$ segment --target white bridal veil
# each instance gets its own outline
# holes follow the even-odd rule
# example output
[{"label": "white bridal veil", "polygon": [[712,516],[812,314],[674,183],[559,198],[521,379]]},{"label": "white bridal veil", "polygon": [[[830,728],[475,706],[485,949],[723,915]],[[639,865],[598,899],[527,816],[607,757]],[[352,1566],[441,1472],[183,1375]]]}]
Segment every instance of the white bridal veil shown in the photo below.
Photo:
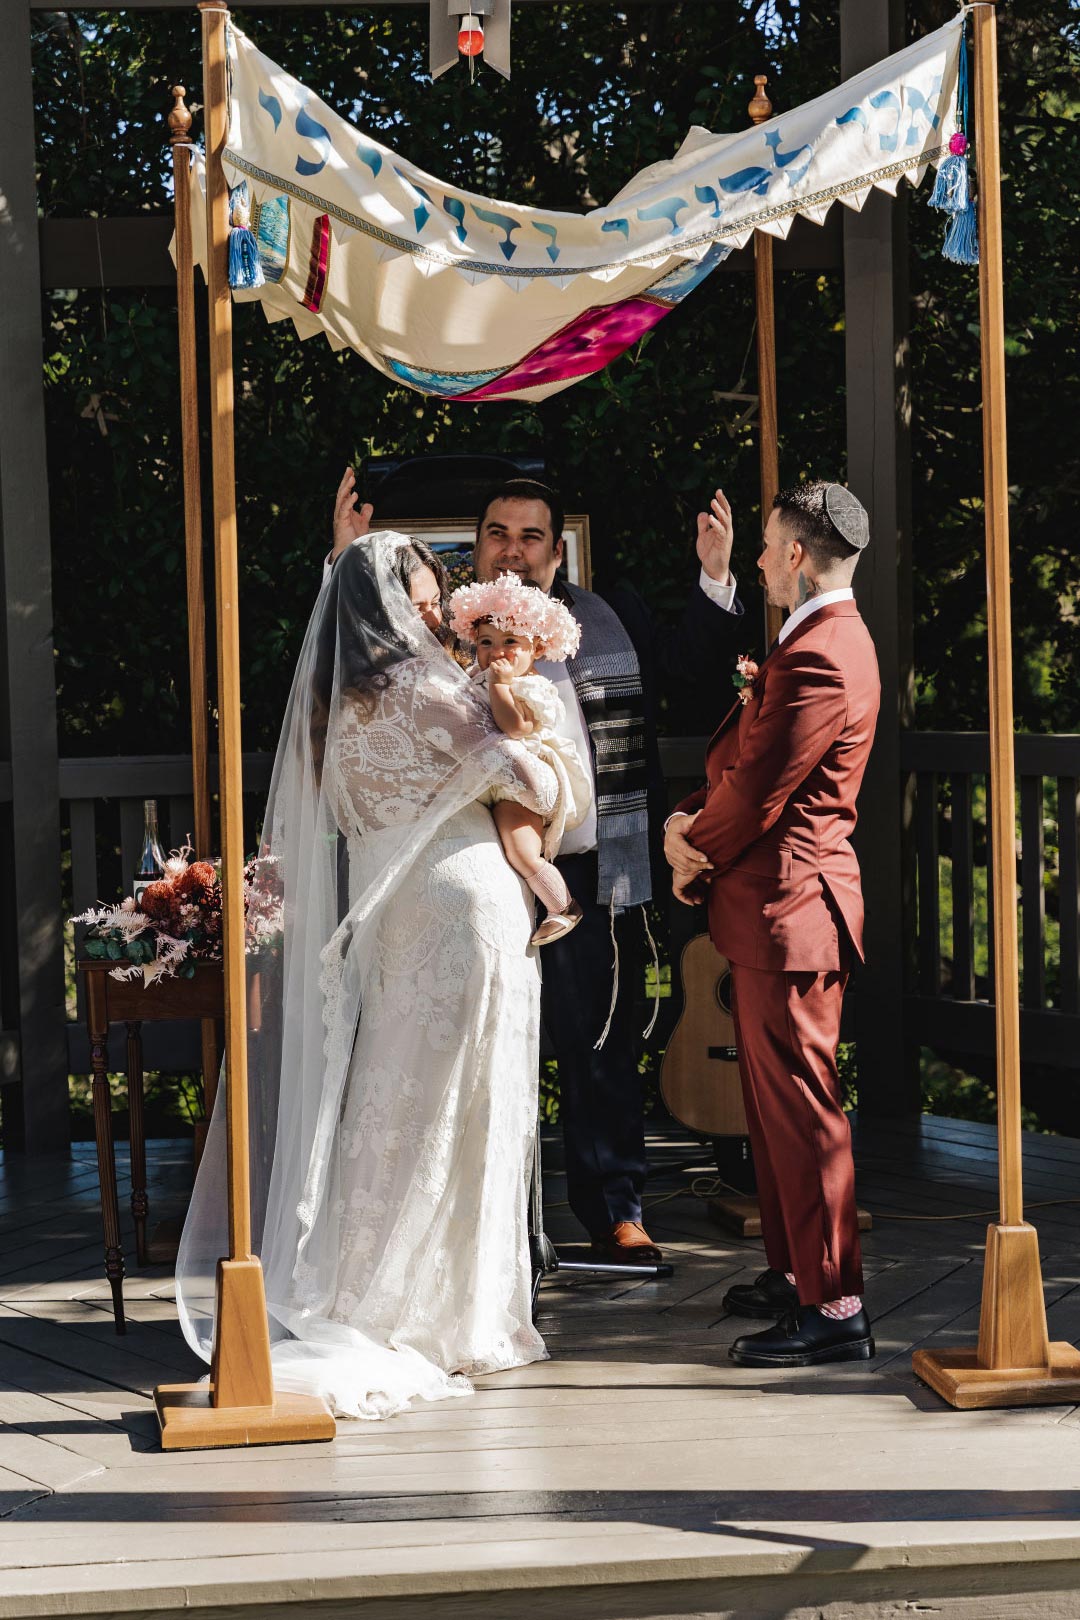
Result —
[{"label": "white bridal veil", "polygon": [[[348,1246],[343,1237],[341,1118],[363,1117],[364,1098],[349,1093],[376,1081],[351,1062],[377,930],[389,920],[405,879],[440,828],[497,780],[542,813],[551,811],[555,780],[542,764],[498,732],[484,700],[415,613],[394,566],[407,538],[382,531],[349,546],[323,583],[300,653],[275,762],[260,852],[260,880],[281,896],[282,935],[270,948],[249,937],[249,1079],[253,1251],[263,1259],[277,1387],[334,1394],[339,1411],[351,1408],[340,1394],[342,1365],[364,1357],[364,1386],[352,1408],[366,1417],[397,1409],[415,1394],[433,1398],[453,1392],[456,1381],[413,1349],[376,1342],[348,1321],[340,1305]],[[211,1359],[216,1261],[228,1251],[224,1075],[181,1243],[177,1272],[178,1308],[186,1339],[201,1357]]]}]

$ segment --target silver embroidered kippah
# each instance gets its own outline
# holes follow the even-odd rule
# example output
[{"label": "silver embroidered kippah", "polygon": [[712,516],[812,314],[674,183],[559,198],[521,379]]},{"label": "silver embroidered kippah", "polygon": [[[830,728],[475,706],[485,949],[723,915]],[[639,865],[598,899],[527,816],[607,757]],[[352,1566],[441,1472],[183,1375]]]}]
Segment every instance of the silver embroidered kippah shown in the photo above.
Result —
[{"label": "silver embroidered kippah", "polygon": [[868,514],[858,499],[844,486],[831,482],[825,489],[824,502],[828,516],[841,537],[853,548],[860,551],[867,546],[870,538]]}]

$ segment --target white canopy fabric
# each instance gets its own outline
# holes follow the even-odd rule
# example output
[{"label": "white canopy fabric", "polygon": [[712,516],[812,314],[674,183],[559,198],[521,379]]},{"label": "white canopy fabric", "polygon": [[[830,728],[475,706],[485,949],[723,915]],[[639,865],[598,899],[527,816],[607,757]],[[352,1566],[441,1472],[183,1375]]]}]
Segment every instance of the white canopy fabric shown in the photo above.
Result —
[{"label": "white canopy fabric", "polygon": [[[493,200],[442,182],[350,124],[263,54],[234,25],[229,28],[230,107],[225,171],[231,185],[248,182],[262,284],[234,292],[238,300],[257,300],[271,321],[290,318],[302,339],[321,332],[335,348],[351,347],[391,379],[430,395],[468,400],[541,399],[600,369],[652,328],[758,229],[785,238],[797,214],[821,224],[836,201],[859,210],[874,187],[894,194],[901,177],[919,185],[928,165],[940,163],[955,127],[956,83],[966,6],[949,24],[806,105],[738,134],[718,135],[693,127],[673,159],[640,171],[607,206],[578,215]],[[196,261],[205,267],[204,171],[196,154],[192,225]]]}]

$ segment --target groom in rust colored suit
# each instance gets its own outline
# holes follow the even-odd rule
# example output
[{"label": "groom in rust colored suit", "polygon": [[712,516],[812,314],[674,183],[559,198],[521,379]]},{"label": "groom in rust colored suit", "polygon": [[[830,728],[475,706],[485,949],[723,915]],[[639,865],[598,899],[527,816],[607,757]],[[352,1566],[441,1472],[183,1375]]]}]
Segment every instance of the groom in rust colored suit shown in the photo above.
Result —
[{"label": "groom in rust colored suit", "polygon": [[853,958],[862,958],[863,909],[858,862],[848,839],[856,823],[856,800],[874,736],[880,693],[874,645],[855,605],[850,579],[870,533],[867,513],[840,484],[812,483],[779,493],[766,527],[759,564],[770,602],[791,610],[778,640],[713,737],[706,754],[707,786],[681,804],[667,825],[665,848],[677,897],[692,904],[707,898],[709,930],[716,949],[730,960],[739,1067],[756,1170],[768,1269],[753,1284],[730,1288],[725,1303],[733,1314],[779,1319],[774,1327],[736,1340],[730,1355],[742,1365],[786,1367],[871,1357],[875,1350],[865,1310],[849,1128],[841,1103],[836,1058],[843,995]]}]

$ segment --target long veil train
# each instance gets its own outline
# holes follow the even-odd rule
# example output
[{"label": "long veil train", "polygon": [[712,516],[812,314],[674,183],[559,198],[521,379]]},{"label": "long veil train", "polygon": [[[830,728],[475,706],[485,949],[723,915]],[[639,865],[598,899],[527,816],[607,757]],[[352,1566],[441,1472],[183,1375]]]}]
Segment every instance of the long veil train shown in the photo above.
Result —
[{"label": "long veil train", "polygon": [[[544,815],[554,804],[555,776],[521,746],[502,737],[477,691],[417,617],[393,565],[405,537],[381,531],[348,548],[324,582],[303,643],[276,757],[255,881],[271,899],[249,914],[249,1064],[253,1249],[263,1259],[277,1387],[324,1394],[342,1414],[376,1417],[400,1409],[414,1396],[435,1399],[469,1389],[463,1374],[521,1364],[545,1354],[529,1316],[524,1180],[534,1126],[540,971],[528,945],[532,903],[501,855],[489,813],[475,801],[494,781]],[[215,1266],[227,1249],[224,1073],[177,1260],[178,1309],[187,1342],[208,1361],[212,1344]]]}]

